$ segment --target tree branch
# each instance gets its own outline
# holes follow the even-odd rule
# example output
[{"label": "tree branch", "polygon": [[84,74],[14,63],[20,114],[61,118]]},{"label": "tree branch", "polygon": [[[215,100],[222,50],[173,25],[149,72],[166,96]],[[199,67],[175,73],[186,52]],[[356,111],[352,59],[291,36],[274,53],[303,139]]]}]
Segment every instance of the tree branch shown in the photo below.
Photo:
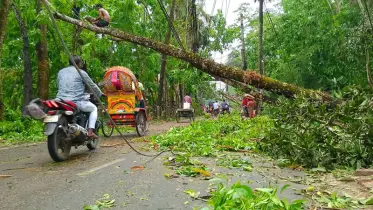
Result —
[{"label": "tree branch", "polygon": [[321,92],[302,88],[294,85],[281,82],[268,77],[262,76],[254,71],[243,71],[234,67],[230,67],[217,63],[210,59],[203,59],[197,55],[172,46],[161,43],[148,38],[133,35],[117,29],[111,28],[101,28],[72,18],[57,12],[55,14],[56,18],[69,23],[80,26],[94,32],[108,35],[136,44],[153,49],[154,50],[163,54],[183,60],[189,63],[193,66],[208,74],[231,80],[235,80],[252,86],[283,95],[287,97],[292,97],[297,94],[304,93],[310,97],[328,101],[332,99],[328,94]]}]

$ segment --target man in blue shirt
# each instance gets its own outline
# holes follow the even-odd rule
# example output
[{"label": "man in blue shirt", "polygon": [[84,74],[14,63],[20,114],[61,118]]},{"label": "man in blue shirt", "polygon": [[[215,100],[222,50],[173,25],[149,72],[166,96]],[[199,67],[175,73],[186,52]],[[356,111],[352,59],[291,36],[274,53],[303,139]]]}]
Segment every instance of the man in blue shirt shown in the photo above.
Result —
[{"label": "man in blue shirt", "polygon": [[226,100],[223,100],[223,102],[221,104],[223,114],[225,112],[229,114],[230,113],[228,101],[227,103]]},{"label": "man in blue shirt", "polygon": [[[88,127],[88,136],[95,138],[99,137],[93,132],[97,119],[97,108],[94,104],[89,101],[85,94],[85,85],[82,78],[77,71],[73,65],[72,61],[70,59],[69,62],[70,66],[63,69],[59,71],[57,79],[58,91],[56,98],[66,100],[72,101],[76,104],[78,109],[84,112],[90,112]],[[80,71],[83,77],[98,96],[99,98],[102,94],[102,93],[98,86],[95,84],[85,71],[82,70]],[[73,56],[74,61],[80,69],[83,69],[84,63],[80,56]]]}]

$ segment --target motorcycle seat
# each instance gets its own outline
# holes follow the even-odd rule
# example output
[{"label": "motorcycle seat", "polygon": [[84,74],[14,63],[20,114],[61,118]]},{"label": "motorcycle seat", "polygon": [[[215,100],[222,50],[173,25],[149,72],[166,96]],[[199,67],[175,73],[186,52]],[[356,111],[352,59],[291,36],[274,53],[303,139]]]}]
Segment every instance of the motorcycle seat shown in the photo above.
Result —
[{"label": "motorcycle seat", "polygon": [[60,101],[67,104],[76,109],[77,109],[77,105],[72,101],[59,99],[62,100]]}]

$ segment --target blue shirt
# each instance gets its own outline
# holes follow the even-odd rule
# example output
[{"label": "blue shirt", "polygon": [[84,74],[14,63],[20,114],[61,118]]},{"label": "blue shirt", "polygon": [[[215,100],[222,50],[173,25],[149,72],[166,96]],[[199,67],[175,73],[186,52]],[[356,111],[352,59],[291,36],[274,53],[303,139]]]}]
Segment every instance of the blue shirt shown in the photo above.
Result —
[{"label": "blue shirt", "polygon": [[[60,98],[64,100],[69,100],[75,102],[79,101],[86,100],[84,96],[85,90],[85,85],[82,78],[81,77],[73,65],[68,67],[63,69],[59,71],[57,79],[58,92],[56,98]],[[81,70],[81,73],[84,78],[98,96],[99,98],[102,94],[102,93],[98,86],[94,83],[85,71]]]}]

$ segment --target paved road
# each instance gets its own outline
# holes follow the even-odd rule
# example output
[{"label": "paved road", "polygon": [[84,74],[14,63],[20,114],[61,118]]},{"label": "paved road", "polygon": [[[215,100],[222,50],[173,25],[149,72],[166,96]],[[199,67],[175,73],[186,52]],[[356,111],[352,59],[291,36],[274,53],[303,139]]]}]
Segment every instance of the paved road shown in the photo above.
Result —
[{"label": "paved road", "polygon": [[[0,178],[0,209],[51,210],[74,210],[83,209],[84,204],[94,204],[97,199],[102,198],[104,194],[109,194],[112,199],[116,199],[116,205],[113,209],[137,209],[141,210],[168,209],[187,209],[200,208],[207,205],[202,201],[191,199],[183,190],[191,189],[201,192],[201,195],[207,195],[209,182],[200,178],[181,177],[169,180],[164,177],[164,173],[172,173],[172,170],[163,165],[164,157],[172,154],[166,154],[154,160],[134,153],[121,139],[113,138],[101,142],[101,147],[92,152],[83,147],[73,150],[70,160],[62,163],[55,163],[50,159],[45,143],[32,145],[7,148],[0,148],[0,174],[13,175],[8,178]],[[219,173],[228,174],[231,184],[239,180],[246,183],[249,179],[254,181],[253,186],[260,187],[270,185],[283,185],[287,182],[280,182],[278,177],[296,176],[303,177],[304,173],[277,169],[265,159],[252,157],[255,161],[253,172],[246,172],[217,167],[212,159],[202,159],[214,174]],[[160,133],[175,125],[174,123],[166,123],[150,126],[151,134]],[[289,188],[283,195],[291,199],[300,198]],[[142,170],[131,171],[131,167],[141,165],[146,167]],[[302,185],[291,184],[292,188],[303,189]],[[138,148],[144,146],[140,141],[133,144]],[[129,138],[136,137],[130,134]]]}]

